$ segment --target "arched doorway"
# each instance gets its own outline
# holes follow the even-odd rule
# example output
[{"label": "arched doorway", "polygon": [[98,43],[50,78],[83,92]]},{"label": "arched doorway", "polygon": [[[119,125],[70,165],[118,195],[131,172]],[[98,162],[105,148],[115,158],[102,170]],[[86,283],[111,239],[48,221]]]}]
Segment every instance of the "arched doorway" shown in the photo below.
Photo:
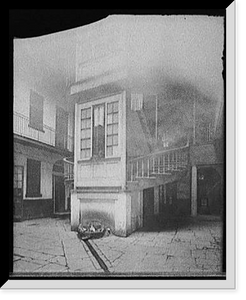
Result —
[{"label": "arched doorway", "polygon": [[221,175],[214,167],[199,167],[198,170],[198,204],[198,214],[221,215],[223,211],[223,193],[222,189],[223,187]]},{"label": "arched doorway", "polygon": [[53,189],[54,209],[54,213],[60,213],[65,212],[65,194],[64,175],[64,164],[63,160],[59,160],[54,164],[52,173],[53,175]]}]

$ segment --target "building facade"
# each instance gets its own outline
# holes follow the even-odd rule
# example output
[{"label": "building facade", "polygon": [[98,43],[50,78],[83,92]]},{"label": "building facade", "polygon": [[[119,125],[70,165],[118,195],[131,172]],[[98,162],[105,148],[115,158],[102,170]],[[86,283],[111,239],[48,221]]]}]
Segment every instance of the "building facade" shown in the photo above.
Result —
[{"label": "building facade", "polygon": [[[25,46],[23,52],[16,51],[14,87],[14,217],[19,220],[65,213],[71,211],[71,229],[76,231],[79,225],[97,221],[108,227],[118,236],[126,236],[143,226],[151,226],[156,222],[164,222],[169,218],[196,216],[201,214],[222,216],[225,207],[224,144],[224,104],[222,70],[223,20],[204,18],[195,20],[191,17],[111,16],[98,22],[55,37],[40,38],[35,45]],[[211,45],[212,36],[216,41],[217,48]]]},{"label": "building facade", "polygon": [[158,39],[163,31],[159,22],[153,24],[143,21],[137,22],[130,18],[127,23],[115,18],[110,18],[90,27],[86,33],[77,37],[76,54],[76,79],[71,88],[71,97],[75,102],[74,186],[71,196],[71,226],[74,231],[80,223],[86,224],[94,220],[99,221],[110,228],[117,235],[126,236],[139,228],[152,224],[157,221],[164,222],[167,218],[203,214],[222,215],[224,203],[224,160],[223,99],[211,98],[186,76],[174,75],[166,70],[167,66],[160,59],[160,44]]},{"label": "building facade", "polygon": [[71,185],[69,181],[64,181],[64,163],[63,158],[73,155],[73,137],[74,117],[73,109],[68,109],[62,100],[58,101],[51,96],[48,92],[48,88],[42,82],[43,78],[38,74],[32,79],[33,68],[38,67],[30,63],[31,58],[25,59],[26,51],[23,50],[20,43],[15,43],[14,86],[13,117],[13,129],[14,133],[13,146],[14,153],[13,162],[13,207],[14,221],[44,217],[49,217],[70,212],[70,195]]}]

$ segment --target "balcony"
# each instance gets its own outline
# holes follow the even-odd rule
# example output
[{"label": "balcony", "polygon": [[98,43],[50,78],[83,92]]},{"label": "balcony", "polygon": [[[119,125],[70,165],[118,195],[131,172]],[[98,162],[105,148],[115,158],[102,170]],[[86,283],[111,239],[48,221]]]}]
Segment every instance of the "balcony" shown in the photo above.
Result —
[{"label": "balcony", "polygon": [[189,145],[187,142],[187,145],[183,147],[155,152],[151,153],[147,155],[135,158],[128,161],[127,166],[127,181],[133,182],[139,179],[154,179],[161,176],[170,176],[181,172],[186,170],[188,166],[189,158]]},{"label": "balcony", "polygon": [[[19,113],[15,112],[14,111],[13,125],[13,129],[14,133],[20,136],[32,139],[39,142],[52,146],[56,147],[56,134],[55,129],[45,124],[43,124],[43,130],[41,131],[30,127],[29,122],[29,118]],[[67,137],[67,141],[66,146],[65,148],[61,146],[61,147],[58,148],[69,150],[68,151],[72,152],[73,150],[73,137],[69,135]]]}]

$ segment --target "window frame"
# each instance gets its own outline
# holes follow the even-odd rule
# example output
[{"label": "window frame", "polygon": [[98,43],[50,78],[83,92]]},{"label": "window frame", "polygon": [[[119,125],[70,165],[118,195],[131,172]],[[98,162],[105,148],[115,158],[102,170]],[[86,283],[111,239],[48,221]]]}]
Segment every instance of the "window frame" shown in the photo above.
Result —
[{"label": "window frame", "polygon": [[[114,146],[118,147],[118,153],[119,151],[119,145],[120,147],[119,140],[120,142],[119,135],[119,131],[120,125],[119,127],[120,121],[120,100],[114,100],[114,99],[111,101],[109,101],[105,103],[106,108],[105,121],[105,158],[117,157],[119,156],[117,152],[117,155],[107,155],[107,150],[108,144],[107,146],[108,135],[107,128],[108,130],[108,125],[109,125],[113,126],[117,124],[118,126],[118,130],[117,134],[112,133],[112,134],[108,136],[111,136],[112,138],[112,143],[111,147],[115,148],[114,147]],[[118,103],[118,112],[117,110],[118,118],[118,122],[116,123],[113,122],[113,115],[115,114],[112,110],[112,123],[109,124],[108,121],[108,104],[116,103],[117,101]],[[117,143],[117,145],[114,145],[113,141],[113,137],[116,136],[116,134],[118,138]]]},{"label": "window frame", "polygon": [[[89,103],[80,103],[78,107],[78,111],[79,115],[78,116],[79,122],[78,126],[79,130],[79,138],[78,149],[79,153],[78,157],[78,161],[88,161],[93,160],[93,118],[94,106],[101,105],[99,104],[104,104],[105,106],[104,116],[105,120],[104,119],[105,127],[105,131],[104,135],[105,139],[105,157],[103,158],[97,158],[98,161],[103,161],[104,159],[117,158],[120,156],[120,133],[121,115],[120,113],[121,109],[122,97],[122,93],[116,93],[118,94],[109,95],[103,98],[94,99],[94,100]],[[118,102],[118,146],[117,144],[118,149],[117,154],[111,156],[107,155],[107,130],[108,122],[107,118],[108,114],[108,103]],[[81,119],[82,110],[87,109],[91,108],[91,126],[90,131],[91,129],[90,136],[91,138],[90,157],[84,158],[82,158],[81,153],[81,125],[82,117]]]},{"label": "window frame", "polygon": [[[79,116],[80,124],[79,129],[80,127],[79,145],[79,160],[83,161],[90,160],[92,157],[92,149],[93,129],[93,111],[92,106],[87,106],[89,107],[81,107],[79,111],[80,115]],[[85,128],[85,130],[91,129],[90,130],[90,153],[89,157],[86,157],[82,158],[82,149],[81,145],[82,137],[82,110],[87,110],[90,109],[90,128]],[[85,118],[84,120],[89,120],[89,118]],[[89,138],[85,139],[83,140],[88,140]],[[88,149],[87,147],[86,149]]]}]

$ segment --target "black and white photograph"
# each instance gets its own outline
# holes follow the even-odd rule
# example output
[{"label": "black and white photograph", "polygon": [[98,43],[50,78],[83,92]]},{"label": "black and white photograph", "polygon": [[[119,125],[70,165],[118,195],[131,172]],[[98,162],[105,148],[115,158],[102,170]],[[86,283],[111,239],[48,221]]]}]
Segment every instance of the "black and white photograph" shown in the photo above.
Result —
[{"label": "black and white photograph", "polygon": [[228,277],[227,254],[227,241],[226,142],[226,66],[226,10],[209,10],[193,13],[183,11],[151,14],[109,14],[99,20],[65,30],[34,36],[13,38],[13,250],[12,267],[10,278],[17,279],[54,278],[73,279],[180,279],[208,279],[223,282]]}]

